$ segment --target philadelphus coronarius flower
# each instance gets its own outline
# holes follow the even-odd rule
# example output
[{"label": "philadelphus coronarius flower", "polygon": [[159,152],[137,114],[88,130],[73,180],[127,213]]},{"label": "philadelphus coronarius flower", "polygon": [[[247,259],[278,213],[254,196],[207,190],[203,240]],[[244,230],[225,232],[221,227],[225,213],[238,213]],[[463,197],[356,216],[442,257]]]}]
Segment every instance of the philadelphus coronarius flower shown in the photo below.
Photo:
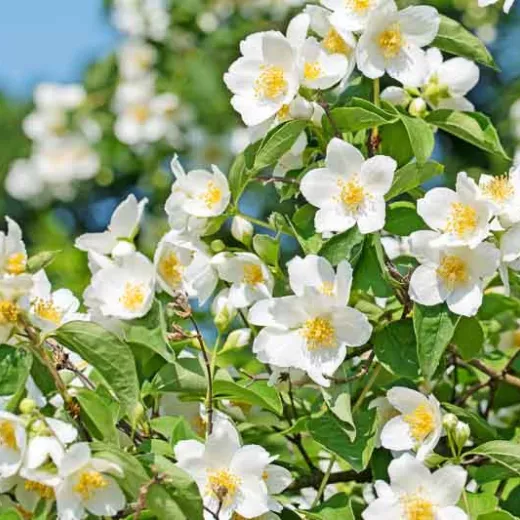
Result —
[{"label": "philadelphus coronarius flower", "polygon": [[19,470],[23,462],[27,445],[27,435],[25,425],[22,419],[15,415],[5,411],[0,411],[0,479],[11,477],[15,475]]},{"label": "philadelphus coronarius flower", "polygon": [[76,239],[75,246],[82,251],[92,251],[104,255],[113,255],[118,256],[120,253],[131,252],[135,249],[133,246],[133,240],[138,231],[145,207],[148,201],[144,198],[138,202],[135,196],[131,194],[117,207],[112,215],[110,222],[106,231],[98,233],[89,233],[82,235]]},{"label": "philadelphus coronarius flower", "polygon": [[267,513],[271,510],[280,511],[282,507],[269,496],[270,492],[278,493],[284,490],[292,480],[290,473],[282,467],[271,465],[275,457],[271,457],[265,449],[256,445],[241,445],[238,433],[230,421],[224,420],[217,423],[205,444],[193,440],[183,441],[176,444],[174,451],[178,466],[192,476],[199,488],[205,505],[204,520],[212,520],[215,512],[220,511],[219,518],[223,520],[230,520],[234,513],[244,518],[255,518]]},{"label": "philadelphus coronarius flower", "polygon": [[129,80],[133,80],[138,79],[149,73],[157,59],[157,50],[151,45],[140,39],[130,39],[124,43],[119,51],[118,56],[119,71],[122,78]]},{"label": "philadelphus coronarius flower", "polygon": [[389,0],[321,0],[322,5],[334,12],[330,20],[336,25],[340,26],[350,31],[356,32],[360,32],[367,28],[369,17],[384,5]]},{"label": "philadelphus coronarius flower", "polygon": [[22,314],[23,309],[27,306],[26,302],[28,294],[32,287],[33,283],[30,275],[11,276],[0,278],[0,342],[7,342],[13,330]]},{"label": "philadelphus coronarius flower", "polygon": [[469,178],[464,171],[457,175],[456,191],[442,187],[433,189],[427,192],[425,196],[417,202],[417,211],[429,227],[441,233],[436,243],[454,246],[466,245],[473,248],[487,238],[490,228],[489,223],[492,216],[492,210],[490,205],[483,197],[478,187],[473,179]]},{"label": "philadelphus coronarius flower", "polygon": [[402,387],[393,387],[386,393],[389,404],[395,409],[396,416],[390,419],[384,424],[380,436],[382,446],[393,451],[407,451],[411,450],[417,452],[417,458],[422,460],[435,449],[443,432],[442,417],[439,403],[433,395],[427,397],[417,391]]},{"label": "philadelphus coronarius flower", "polygon": [[225,281],[231,284],[228,296],[230,305],[236,308],[244,308],[251,305],[256,301],[271,297],[274,285],[274,278],[266,265],[255,254],[243,252],[234,254],[222,253],[214,257],[213,262],[217,269],[220,278]]},{"label": "philadelphus coronarius flower", "polygon": [[468,520],[468,516],[463,510],[456,506],[462,493],[467,477],[466,471],[461,466],[447,465],[431,474],[429,470],[423,463],[409,455],[405,454],[390,463],[388,470],[390,485],[380,480],[376,481],[375,486],[378,498],[370,504],[362,514],[364,520],[432,519]]},{"label": "philadelphus coronarius flower", "polygon": [[334,137],[328,145],[325,163],[325,167],[312,170],[303,177],[300,188],[303,195],[311,204],[319,208],[314,220],[317,232],[342,232],[357,225],[361,233],[370,233],[382,229],[385,223],[386,210],[384,196],[390,189],[397,165],[396,161],[390,157],[379,155],[366,160],[358,149],[344,141]]},{"label": "philadelphus coronarius flower", "polygon": [[336,276],[326,260],[308,256],[305,260],[297,259],[290,269],[290,284],[295,295],[263,300],[255,304],[249,312],[249,322],[264,327],[256,337],[253,346],[253,351],[260,361],[282,368],[296,368],[304,371],[318,384],[329,387],[331,377],[344,360],[347,346],[361,346],[370,338],[372,328],[364,314],[347,306],[352,278],[352,269],[346,260],[339,265]]},{"label": "philadelphus coronarius flower", "polygon": [[412,256],[416,257],[421,265],[415,269],[411,277],[409,293],[412,300],[424,305],[432,306],[446,301],[450,310],[457,314],[465,316],[472,316],[476,314],[482,303],[484,284],[485,279],[493,276],[499,266],[500,258],[500,251],[490,243],[481,243],[474,247],[438,245],[441,239],[440,234],[432,231],[419,231],[412,234],[410,238]]},{"label": "philadelphus coronarius flower", "polygon": [[123,509],[126,504],[126,500],[124,495],[113,476],[123,477],[123,470],[116,464],[100,458],[92,457],[90,448],[87,443],[78,443],[71,446],[65,453],[58,466],[58,474],[62,481],[55,489],[58,513],[58,518],[69,520],[80,520],[85,517],[86,512],[100,516],[113,516]]},{"label": "philadelphus coronarius flower", "polygon": [[423,79],[426,71],[426,57],[422,48],[431,43],[437,34],[440,22],[440,16],[435,8],[424,6],[411,6],[399,12],[393,0],[388,0],[377,7],[370,16],[367,22],[366,27],[359,40],[356,50],[357,65],[360,71],[366,76],[373,79],[382,77],[386,72],[395,79],[408,86],[418,86]]},{"label": "philadelphus coronarius flower", "polygon": [[502,226],[507,227],[520,221],[520,167],[515,167],[510,171],[508,175],[498,176],[493,176],[482,174],[479,180],[479,187],[484,198],[490,202],[494,213],[498,218]]},{"label": "philadelphus coronarius flower", "polygon": [[27,261],[27,254],[25,245],[22,239],[22,232],[18,224],[9,217],[5,217],[7,224],[7,233],[0,232],[0,274],[5,275],[19,275],[25,272]]}]

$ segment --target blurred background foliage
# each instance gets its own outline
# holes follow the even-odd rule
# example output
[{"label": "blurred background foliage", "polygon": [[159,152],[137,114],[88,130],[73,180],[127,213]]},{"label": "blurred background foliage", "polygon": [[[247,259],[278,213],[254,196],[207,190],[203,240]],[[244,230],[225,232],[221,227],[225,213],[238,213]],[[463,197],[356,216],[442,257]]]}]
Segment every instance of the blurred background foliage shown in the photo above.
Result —
[{"label": "blurred background foliage", "polygon": [[[177,146],[162,140],[144,147],[131,147],[120,142],[114,134],[113,98],[119,80],[117,50],[128,36],[124,31],[111,32],[104,47],[78,78],[72,70],[59,76],[60,81],[82,81],[88,96],[81,109],[100,126],[103,135],[93,146],[101,161],[99,171],[93,179],[79,184],[74,196],[68,200],[37,200],[26,203],[15,200],[6,193],[3,182],[14,159],[29,157],[32,144],[22,131],[22,120],[33,108],[30,94],[25,95],[29,81],[21,93],[15,92],[7,74],[2,83],[6,93],[0,96],[0,211],[13,217],[20,223],[32,254],[42,250],[62,250],[48,271],[56,286],[67,286],[79,295],[87,283],[89,274],[84,254],[74,249],[73,238],[83,232],[103,230],[116,204],[130,192],[150,200],[140,243],[142,250],[150,253],[167,227],[163,206],[168,195],[173,177],[169,169],[169,160],[176,151],[187,168],[205,167],[214,162],[225,171],[233,157],[244,145],[244,132],[229,102],[230,97],[222,80],[222,75],[239,53],[239,42],[250,33],[272,29],[284,30],[288,20],[304,2],[299,0],[175,0],[160,2],[149,0],[163,10],[161,16],[167,17],[166,30],[158,37],[148,35],[147,42],[157,50],[155,87],[158,93],[174,93],[180,99],[180,108],[190,115],[180,127],[182,138]],[[516,5],[508,16],[502,13],[500,4],[483,9],[477,7],[476,0],[440,0],[420,2],[436,6],[445,14],[459,20],[486,42],[499,65],[500,72],[481,69],[481,81],[469,96],[477,109],[491,115],[509,154],[514,156],[520,134],[520,109],[515,119],[514,103],[520,96],[520,5]],[[480,172],[487,169],[500,174],[506,165],[460,141],[443,136],[437,143],[434,158],[446,164],[446,177],[441,182],[451,183],[458,170]],[[68,38],[74,40],[74,25],[82,25],[82,10],[88,9],[91,16],[100,17],[91,30],[107,31],[105,24],[118,25],[115,14],[119,7],[110,1],[75,0],[82,5],[75,17],[62,20],[70,25]],[[39,49],[38,37],[29,30],[39,13],[27,11],[24,18],[8,9],[1,24],[27,28],[25,38],[32,39],[32,52],[49,62],[60,58]],[[276,207],[276,200],[270,187],[254,186],[244,199],[251,215],[265,217]],[[53,11],[62,8],[59,1],[52,0],[47,7],[46,18],[51,20]],[[38,80],[51,82],[56,79],[52,72]],[[55,32],[60,32],[61,18],[55,17]],[[11,54],[11,49],[5,46],[2,53]]]}]

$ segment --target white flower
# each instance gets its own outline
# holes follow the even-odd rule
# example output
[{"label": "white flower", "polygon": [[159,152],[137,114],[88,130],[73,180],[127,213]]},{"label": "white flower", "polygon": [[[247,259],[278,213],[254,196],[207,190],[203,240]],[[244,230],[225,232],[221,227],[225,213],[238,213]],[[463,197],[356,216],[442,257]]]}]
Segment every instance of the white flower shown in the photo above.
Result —
[{"label": "white flower", "polygon": [[238,215],[233,217],[231,227],[231,233],[234,239],[242,243],[248,247],[251,243],[252,238],[254,231],[254,227],[249,221],[242,217]]},{"label": "white flower", "polygon": [[139,229],[139,225],[143,215],[148,200],[144,197],[139,203],[134,195],[130,194],[115,210],[112,215],[110,222],[106,231],[98,233],[90,233],[84,234],[77,238],[75,242],[75,246],[82,251],[92,251],[104,255],[114,254],[114,252],[121,242],[132,243]]},{"label": "white flower", "polygon": [[139,78],[148,73],[155,63],[157,59],[157,51],[153,46],[140,39],[132,39],[125,42],[118,53],[120,75],[127,80],[133,80]]},{"label": "white flower", "polygon": [[[490,5],[494,4],[498,2],[498,0],[478,0],[478,3],[479,7],[486,7]],[[503,7],[503,9],[505,13],[509,13],[510,10],[514,2],[514,0],[505,0]]]},{"label": "white flower", "polygon": [[370,15],[379,10],[386,4],[392,0],[320,0],[324,6],[332,11],[331,21],[334,21],[335,25],[343,27],[345,30],[357,32],[364,30],[367,26]]},{"label": "white flower", "polygon": [[482,303],[485,278],[493,276],[499,266],[500,256],[499,249],[488,243],[482,243],[473,248],[466,246],[439,246],[433,245],[439,242],[439,234],[432,231],[418,231],[411,235],[410,240],[412,253],[419,261],[421,265],[415,269],[411,277],[409,293],[412,300],[424,305],[432,306],[446,301],[450,310],[457,314],[465,316],[472,316],[476,314]]},{"label": "white flower", "polygon": [[41,270],[33,276],[33,286],[29,295],[30,303],[30,310],[29,312],[32,323],[45,332],[51,331],[63,324],[78,318],[77,311],[79,307],[79,301],[69,289],[59,289],[53,292],[51,285],[44,270]]},{"label": "white flower", "polygon": [[388,421],[383,427],[381,433],[381,444],[384,448],[396,451],[405,451],[412,450],[417,452],[417,458],[422,460],[435,449],[443,432],[441,411],[439,403],[433,395],[427,397],[419,392],[403,387],[394,387],[387,392],[387,398],[390,404],[399,414]]},{"label": "white flower", "polygon": [[[251,308],[248,319],[252,324],[264,327],[256,337],[253,346],[253,351],[260,361],[282,368],[294,368],[304,370],[318,385],[329,386],[331,377],[344,360],[347,346],[362,346],[370,337],[372,329],[365,315],[353,308],[345,306],[348,300],[352,276],[351,268],[346,262],[338,270],[337,275],[323,263],[312,257],[304,260],[298,259],[291,267],[291,286],[299,296],[288,296],[260,301]],[[303,275],[303,269],[308,269],[311,276],[307,281]]]},{"label": "white flower", "polygon": [[499,267],[499,271],[504,287],[505,293],[508,297],[510,293],[509,268],[515,271],[520,271],[520,223],[517,223],[504,232],[500,239],[500,246],[501,262]]},{"label": "white flower", "polygon": [[340,232],[351,228],[357,224],[361,233],[370,233],[382,229],[385,223],[385,203],[384,196],[390,189],[397,164],[391,157],[377,155],[365,161],[361,153],[352,145],[335,137],[328,145],[325,166],[308,172],[303,178],[300,186],[303,196],[313,205],[319,208],[314,220],[317,232]]},{"label": "white flower", "polygon": [[203,228],[205,221],[200,220],[220,215],[226,210],[231,197],[227,178],[216,166],[212,166],[212,172],[204,170],[193,170],[187,173],[184,170],[176,155],[170,164],[176,180],[172,186],[172,192],[166,202],[165,209],[168,215],[171,228],[181,231],[196,231]]},{"label": "white flower", "polygon": [[211,258],[204,243],[196,238],[171,231],[164,236],[159,243],[154,256],[154,262],[157,273],[157,281],[162,289],[172,296],[178,291],[183,290],[191,297],[197,297],[201,305],[211,296],[218,282],[218,276],[211,263]]},{"label": "white flower", "polygon": [[0,479],[7,478],[17,474],[22,464],[24,458],[27,445],[27,435],[24,423],[22,419],[6,411],[0,411]]},{"label": "white flower", "polygon": [[443,187],[431,189],[425,196],[417,202],[417,211],[429,227],[443,234],[438,241],[440,244],[453,245],[466,245],[474,247],[484,240],[489,234],[489,222],[492,215],[490,204],[482,198],[480,190],[473,179],[469,178],[464,171],[457,175],[456,191]]},{"label": "white flower", "polygon": [[[214,513],[218,510],[221,502],[219,518],[223,520],[230,520],[234,512],[245,518],[254,518],[269,512],[272,503],[269,496],[264,473],[274,459],[264,448],[256,445],[241,446],[238,433],[229,421],[222,421],[214,425],[213,433],[209,436],[205,444],[192,440],[179,442],[174,449],[177,465],[193,477],[202,495],[205,507]],[[213,519],[213,515],[206,510],[204,516],[205,520]]]},{"label": "white flower", "polygon": [[408,86],[418,86],[425,76],[426,68],[426,62],[425,53],[421,48],[431,43],[437,34],[440,21],[439,14],[435,8],[426,6],[414,6],[398,11],[394,1],[388,1],[374,10],[369,18],[366,29],[361,36],[356,49],[357,66],[364,75],[373,79],[383,76],[385,71],[393,78]]},{"label": "white flower", "polygon": [[20,226],[13,220],[6,216],[7,228],[7,233],[0,232],[0,273],[6,275],[19,275],[25,272],[27,261],[27,254],[25,245],[22,238],[22,232]]},{"label": "white flower", "polygon": [[121,258],[119,262],[99,270],[93,276],[90,285],[87,289],[88,293],[88,304],[93,305],[100,311],[103,316],[129,320],[144,316],[149,310],[153,302],[155,281],[155,267],[142,253],[135,253]]},{"label": "white flower", "polygon": [[224,76],[224,81],[233,94],[231,102],[233,106],[241,115],[244,122],[247,126],[257,125],[276,115],[285,105],[289,105],[294,98],[299,88],[299,77],[296,53],[288,39],[281,33],[273,31],[252,34],[242,42],[240,46],[242,57],[235,61]]},{"label": "white flower", "polygon": [[22,308],[27,306],[25,304],[26,297],[32,287],[33,282],[31,276],[23,274],[22,275],[0,278],[0,342],[3,343],[8,340],[14,328],[17,324],[22,313]]},{"label": "white flower", "polygon": [[58,520],[80,520],[84,517],[86,512],[96,516],[113,516],[123,509],[127,503],[123,493],[115,480],[111,475],[122,477],[124,473],[118,465],[103,459],[92,457],[90,447],[85,443],[76,443],[67,450],[58,467],[58,475],[64,481],[55,488],[58,514]]},{"label": "white flower", "polygon": [[467,520],[468,516],[463,510],[456,506],[462,493],[467,477],[466,471],[461,466],[446,465],[432,474],[426,466],[409,454],[405,454],[398,459],[392,461],[388,468],[390,485],[383,481],[376,481],[375,486],[378,498],[372,502],[362,514],[363,520],[386,520],[430,518],[434,519]]},{"label": "white flower", "polygon": [[35,202],[40,202],[42,197],[45,186],[43,180],[40,178],[39,173],[32,159],[17,159],[11,163],[10,167],[5,179],[5,188],[9,195],[15,199],[25,201],[34,200],[38,197],[40,198]]},{"label": "white flower", "polygon": [[271,297],[274,284],[274,278],[266,265],[254,254],[246,252],[233,254],[223,253],[215,256],[213,262],[218,271],[220,278],[232,284],[231,285],[228,296],[230,305],[236,308],[242,308],[247,307],[259,300]]},{"label": "white flower", "polygon": [[406,90],[400,87],[391,86],[384,89],[381,93],[381,99],[395,105],[407,108],[410,103],[412,99]]},{"label": "white flower", "polygon": [[510,171],[508,175],[498,176],[493,176],[482,174],[479,181],[479,187],[484,198],[489,201],[492,206],[494,212],[498,217],[502,225],[507,227],[520,221],[520,166],[516,166]]},{"label": "white flower", "polygon": [[35,105],[39,108],[44,109],[50,109],[71,110],[79,107],[86,97],[85,89],[82,85],[74,84],[66,84],[40,83],[36,88],[34,94]]},{"label": "white flower", "polygon": [[388,421],[400,414],[400,412],[394,408],[387,397],[379,397],[372,400],[369,404],[368,409],[376,409],[377,415],[377,430],[375,440],[375,445],[378,449],[382,446],[381,439],[381,433],[384,427]]},{"label": "white flower", "polygon": [[432,107],[437,108],[443,108],[464,111],[473,111],[475,106],[464,97],[478,83],[479,77],[479,69],[474,62],[464,58],[458,57],[444,61],[440,50],[436,48],[431,48],[426,51],[426,56],[428,72],[423,86],[425,98]]}]

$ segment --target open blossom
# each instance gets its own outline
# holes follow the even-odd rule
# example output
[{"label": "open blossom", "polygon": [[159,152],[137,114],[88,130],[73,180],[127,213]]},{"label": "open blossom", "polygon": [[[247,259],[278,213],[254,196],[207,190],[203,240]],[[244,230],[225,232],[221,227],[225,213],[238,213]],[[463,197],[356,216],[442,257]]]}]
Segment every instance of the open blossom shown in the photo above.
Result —
[{"label": "open blossom", "polygon": [[371,15],[391,0],[321,0],[322,5],[334,12],[331,18],[337,25],[344,27],[347,30],[355,32],[363,31],[367,26],[370,15]]},{"label": "open blossom", "polygon": [[20,227],[15,221],[8,217],[5,217],[7,224],[7,233],[0,232],[0,274],[7,275],[19,275],[25,272],[27,261],[27,254],[25,245],[22,238],[22,232]]},{"label": "open blossom", "polygon": [[30,275],[23,274],[23,275],[0,278],[0,342],[5,343],[9,338],[14,328],[18,323],[22,313],[23,308],[26,307],[26,302],[27,296],[32,287],[33,283],[32,279]]},{"label": "open blossom", "polygon": [[425,53],[422,48],[431,43],[437,34],[440,22],[440,16],[435,8],[426,6],[414,6],[398,11],[394,2],[389,0],[375,10],[370,16],[365,30],[361,36],[356,49],[357,66],[364,75],[373,79],[382,77],[386,71],[393,78],[408,86],[416,86],[420,84],[425,75],[427,69]]},{"label": "open blossom", "polygon": [[443,432],[441,411],[439,403],[433,395],[427,397],[417,391],[402,387],[393,387],[386,393],[389,404],[395,409],[397,415],[386,422],[383,427],[380,436],[382,446],[393,451],[407,451],[411,450],[417,452],[417,458],[422,460],[435,449]]},{"label": "open blossom", "polygon": [[117,318],[125,320],[130,320],[144,316],[150,309],[153,302],[155,287],[155,267],[142,253],[137,252],[123,257],[117,262],[112,262],[107,266],[102,268],[93,275],[90,285],[85,292],[85,303],[95,311],[98,310],[104,317]]},{"label": "open blossom", "polygon": [[220,510],[219,519],[230,520],[234,514],[244,518],[255,518],[267,513],[274,507],[280,511],[280,506],[269,497],[270,487],[275,492],[281,492],[292,480],[288,471],[272,465],[274,458],[263,448],[256,445],[241,445],[237,430],[229,421],[219,421],[214,426],[213,432],[208,438],[205,444],[192,440],[178,442],[174,449],[177,465],[193,477],[201,492],[206,510],[204,514],[204,520],[210,520],[215,517],[212,513]]},{"label": "open blossom", "polygon": [[499,266],[500,256],[499,250],[490,243],[480,243],[476,247],[436,245],[439,241],[440,234],[432,231],[417,231],[410,236],[411,252],[419,261],[421,265],[414,270],[410,282],[410,297],[415,301],[421,304],[431,306],[446,301],[449,308],[454,313],[465,316],[472,316],[476,314],[482,303],[484,286],[484,280],[494,274]]},{"label": "open blossom", "polygon": [[308,201],[319,209],[315,217],[315,227],[318,232],[342,232],[357,225],[361,233],[370,233],[384,228],[386,211],[384,196],[390,189],[397,165],[394,159],[381,155],[365,160],[362,154],[353,145],[334,137],[327,147],[325,167],[312,170],[305,175],[301,182],[301,192]]},{"label": "open blossom", "polygon": [[242,57],[233,63],[224,77],[224,81],[233,94],[231,102],[233,106],[241,115],[244,122],[247,126],[257,125],[271,118],[294,99],[299,87],[299,75],[297,63],[297,55],[290,42],[283,34],[273,31],[252,34],[242,42],[240,46]]},{"label": "open blossom", "polygon": [[234,254],[223,253],[214,257],[213,263],[218,271],[220,278],[231,284],[228,297],[230,305],[236,308],[242,308],[247,307],[259,300],[271,297],[274,285],[274,280],[273,276],[266,265],[255,254],[243,252]]},{"label": "open blossom", "polygon": [[118,58],[119,70],[122,77],[127,80],[132,80],[140,78],[150,72],[157,59],[157,52],[155,47],[140,39],[130,39],[124,43],[118,53]]},{"label": "open blossom", "polygon": [[86,512],[98,516],[114,516],[126,506],[126,500],[124,495],[113,476],[123,477],[123,471],[118,465],[100,458],[92,457],[90,448],[87,443],[78,443],[71,446],[65,453],[58,466],[58,474],[62,481],[55,489],[58,513],[58,520],[80,520],[86,516]]},{"label": "open blossom", "polygon": [[157,282],[162,289],[173,297],[177,291],[184,291],[191,297],[197,297],[202,305],[212,294],[218,282],[218,276],[211,262],[211,256],[207,250],[207,246],[195,237],[179,233],[174,230],[166,234],[159,243],[154,256],[154,262],[157,273]]},{"label": "open blossom", "polygon": [[148,200],[144,197],[139,203],[134,195],[130,194],[114,211],[106,231],[98,233],[87,233],[82,235],[76,239],[75,246],[82,251],[92,251],[104,255],[116,254],[121,251],[126,250],[132,251],[136,248],[132,247],[133,240],[138,232],[140,223]]},{"label": "open blossom", "polygon": [[27,445],[27,435],[25,425],[22,419],[6,411],[0,411],[0,479],[2,479],[14,476],[19,470],[23,462]]},{"label": "open blossom", "polygon": [[176,155],[170,164],[176,180],[172,186],[171,194],[166,202],[165,209],[168,215],[170,226],[179,231],[199,231],[204,228],[205,219],[220,215],[226,210],[231,196],[227,179],[217,166],[212,166],[212,172],[197,169],[186,173]]},{"label": "open blossom", "polygon": [[363,520],[433,519],[468,520],[466,513],[456,505],[460,499],[467,477],[466,471],[461,466],[446,465],[433,473],[421,462],[406,453],[390,463],[388,470],[390,485],[380,480],[376,481],[375,486],[378,498],[372,502],[362,514]]},{"label": "open blossom", "polygon": [[[372,328],[365,315],[353,308],[346,306],[349,296],[352,274],[348,264],[338,269],[337,277],[332,278],[329,267],[321,275],[318,265],[312,268],[308,267],[315,261],[311,258],[293,263],[290,272],[292,289],[297,295],[263,300],[255,304],[249,312],[249,322],[264,327],[256,337],[253,346],[253,351],[260,361],[281,368],[294,368],[304,370],[318,385],[329,386],[331,377],[344,360],[347,346],[360,346],[366,343],[371,336]],[[308,280],[304,279],[307,272],[311,274]]]},{"label": "open blossom", "polygon": [[456,191],[443,187],[435,188],[427,192],[425,196],[417,202],[417,211],[429,227],[441,233],[436,243],[453,246],[466,245],[474,247],[481,243],[488,235],[490,230],[489,223],[492,216],[492,210],[490,204],[482,198],[481,192],[473,179],[469,178],[465,172],[460,172],[457,177]]},{"label": "open blossom", "polygon": [[484,198],[491,203],[494,214],[497,215],[502,226],[507,227],[520,221],[520,167],[516,166],[508,174],[500,176],[493,176],[482,174],[479,180],[479,187]]}]

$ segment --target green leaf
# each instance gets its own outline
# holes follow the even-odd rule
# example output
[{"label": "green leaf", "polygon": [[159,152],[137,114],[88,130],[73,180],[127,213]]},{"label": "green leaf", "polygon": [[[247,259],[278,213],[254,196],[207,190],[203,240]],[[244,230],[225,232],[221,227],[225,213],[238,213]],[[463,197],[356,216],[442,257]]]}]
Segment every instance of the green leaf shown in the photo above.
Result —
[{"label": "green leaf", "polygon": [[375,410],[366,410],[354,415],[354,421],[357,431],[355,441],[351,441],[349,433],[338,419],[331,412],[327,412],[319,417],[310,419],[308,423],[309,431],[314,440],[349,463],[355,471],[360,472],[368,466],[374,447],[374,440],[376,432],[376,414]]},{"label": "green leaf", "polygon": [[463,498],[459,501],[459,507],[462,507],[468,513],[470,520],[476,520],[482,514],[493,511],[498,506],[498,499],[491,493],[485,492],[483,493],[473,494],[467,493],[466,495],[468,502],[468,506],[467,508]]},{"label": "green leaf", "polygon": [[307,125],[307,122],[302,120],[294,120],[283,123],[267,134],[261,145],[259,150],[256,155],[254,163],[254,170],[258,171],[263,168],[276,164],[292,147]]},{"label": "green leaf", "polygon": [[483,455],[495,463],[505,468],[517,477],[520,477],[520,444],[514,442],[497,440],[488,442],[477,447],[465,454],[465,456],[474,455]]},{"label": "green leaf", "polygon": [[153,430],[158,432],[169,440],[170,444],[173,445],[182,440],[197,439],[198,437],[197,433],[202,434],[205,432],[195,432],[185,417],[162,416],[154,418],[149,422]]},{"label": "green leaf", "polygon": [[338,264],[343,260],[348,260],[354,267],[361,256],[363,249],[363,245],[365,240],[365,236],[361,234],[357,226],[349,230],[334,236],[325,243],[319,251],[320,255],[327,259],[334,266]]},{"label": "green leaf", "polygon": [[400,236],[407,236],[416,231],[427,228],[423,220],[417,213],[416,206],[414,203],[406,201],[399,201],[393,203],[388,206],[386,216],[385,230],[392,234]]},{"label": "green leaf", "polygon": [[503,148],[496,130],[490,119],[485,115],[475,112],[459,112],[447,109],[440,109],[432,112],[426,117],[426,121],[442,130],[463,140],[487,152],[501,157],[506,160],[510,159]]},{"label": "green leaf", "polygon": [[20,347],[14,347],[4,344],[0,344],[0,396],[6,396],[15,395],[24,387],[30,372],[32,364],[32,357],[27,351]]},{"label": "green leaf", "polygon": [[127,343],[131,343],[139,348],[151,350],[159,355],[165,360],[169,362],[174,361],[175,357],[170,349],[166,336],[166,324],[161,301],[155,300],[148,314],[141,318],[123,322],[123,338]]},{"label": "green leaf", "polygon": [[389,191],[385,196],[385,200],[389,200],[397,196],[410,191],[431,179],[442,174],[445,166],[433,161],[429,161],[421,165],[415,163],[411,163],[403,167],[396,171],[392,185]]},{"label": "green leaf", "polygon": [[482,514],[478,516],[478,520],[515,520],[518,518],[507,511],[500,509],[499,510],[484,514]]},{"label": "green leaf", "polygon": [[59,249],[54,251],[44,251],[36,254],[28,259],[27,266],[27,271],[33,274],[50,265],[61,252]]},{"label": "green leaf", "polygon": [[472,437],[476,439],[479,442],[486,442],[499,439],[498,433],[496,429],[474,412],[468,409],[463,409],[449,403],[443,403],[443,407],[449,412],[454,414],[461,420],[470,426]]},{"label": "green leaf", "polygon": [[113,334],[92,322],[77,321],[67,323],[56,330],[53,335],[59,343],[80,355],[83,359],[93,366],[117,397],[123,409],[132,415],[139,401],[139,384],[133,356],[129,347]]},{"label": "green leaf", "polygon": [[266,381],[256,381],[246,387],[234,382],[216,379],[213,386],[214,394],[215,398],[228,398],[237,401],[259,406],[263,408],[271,411],[277,414],[281,414],[283,410],[282,403],[278,391],[273,387],[268,385]]},{"label": "green leaf", "polygon": [[258,255],[266,264],[274,266],[278,266],[278,259],[280,248],[280,244],[278,240],[268,235],[258,234],[253,237],[253,247],[255,251]]},{"label": "green leaf", "polygon": [[116,427],[116,423],[117,417],[112,413],[111,406],[112,403],[108,402],[102,397],[95,392],[86,388],[80,388],[75,391],[75,396],[80,406],[80,415],[81,421],[86,427],[91,436],[95,439],[117,445],[119,444],[119,436]]},{"label": "green leaf", "polygon": [[415,303],[414,308],[413,322],[417,341],[417,348],[419,363],[423,374],[428,380],[432,377],[436,370],[448,345],[452,338],[458,321],[458,317],[451,313],[445,304],[427,307]]},{"label": "green leaf", "polygon": [[441,21],[438,33],[431,45],[450,54],[464,57],[482,64],[494,69],[499,70],[493,58],[482,41],[467,30],[458,22],[441,14]]},{"label": "green leaf", "polygon": [[412,379],[418,378],[419,374],[419,364],[417,356],[417,346],[412,319],[394,321],[376,333],[373,338],[374,349],[378,359],[385,368],[396,375]]},{"label": "green leaf", "polygon": [[205,375],[198,359],[185,358],[177,360],[173,363],[164,366],[155,377],[154,384],[157,389],[162,392],[181,392],[198,393],[203,394],[206,390],[206,380]]},{"label": "green leaf", "polygon": [[349,497],[344,493],[338,493],[333,496],[318,506],[309,511],[305,511],[306,518],[320,520],[356,520],[351,506]]},{"label": "green leaf", "polygon": [[0,512],[0,520],[23,520],[23,518],[19,512],[13,507],[6,510]]},{"label": "green leaf", "polygon": [[142,459],[158,473],[165,477],[168,481],[158,484],[154,484],[150,487],[146,497],[146,506],[156,515],[159,520],[191,520],[199,518],[203,518],[203,503],[197,485],[188,474],[164,457],[159,455],[148,455]]},{"label": "green leaf", "polygon": [[453,337],[453,341],[463,359],[468,360],[477,357],[482,350],[484,343],[484,333],[479,321],[475,318],[462,317],[459,321]]},{"label": "green leaf", "polygon": [[429,158],[433,152],[435,141],[434,135],[432,129],[423,119],[411,117],[405,115],[401,115],[401,120],[406,130],[411,149],[419,164],[424,164]]}]

